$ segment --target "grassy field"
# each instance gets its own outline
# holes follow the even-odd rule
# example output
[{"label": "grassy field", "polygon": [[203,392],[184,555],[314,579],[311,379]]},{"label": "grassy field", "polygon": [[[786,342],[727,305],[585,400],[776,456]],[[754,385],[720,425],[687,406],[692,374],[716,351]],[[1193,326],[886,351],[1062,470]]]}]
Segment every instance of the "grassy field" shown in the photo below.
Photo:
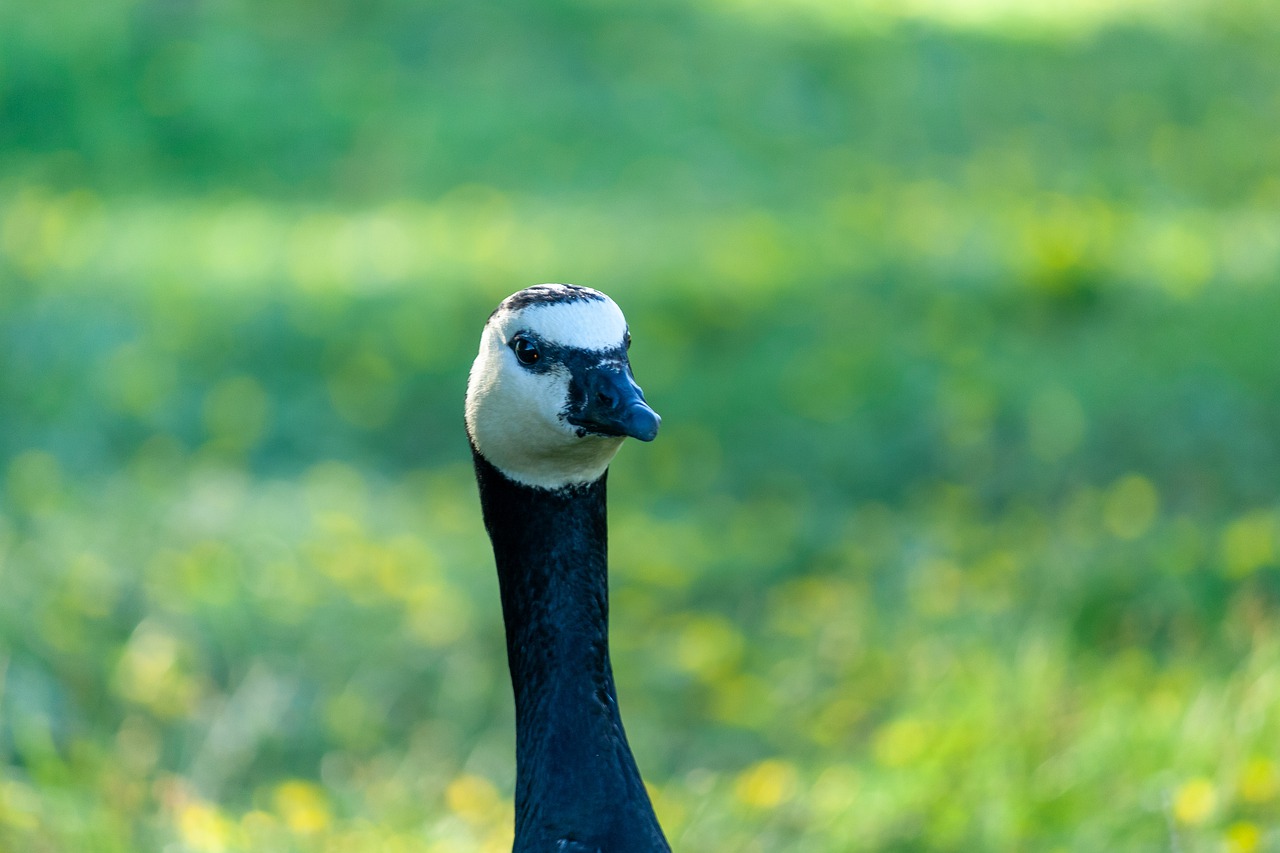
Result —
[{"label": "grassy field", "polygon": [[514,727],[496,585],[460,419],[463,386],[485,317],[500,298],[532,282],[569,281],[605,289],[628,312],[636,374],[665,423],[656,443],[624,447],[611,478],[614,663],[631,740],[673,845],[681,851],[1280,851],[1280,13],[1268,2],[1080,3],[1037,13],[1002,1],[884,3],[515,1],[499,7],[451,2],[55,2],[0,5],[0,852],[497,852],[510,847]]}]

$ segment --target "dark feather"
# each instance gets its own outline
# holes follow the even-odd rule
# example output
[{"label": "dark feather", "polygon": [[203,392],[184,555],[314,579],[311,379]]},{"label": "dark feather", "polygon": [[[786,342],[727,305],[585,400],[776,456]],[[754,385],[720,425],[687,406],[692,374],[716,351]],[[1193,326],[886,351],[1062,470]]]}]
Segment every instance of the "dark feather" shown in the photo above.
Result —
[{"label": "dark feather", "polygon": [[669,851],[628,744],[619,713],[608,648],[606,476],[584,485],[551,490],[516,484],[475,451],[475,464],[485,524],[493,545],[499,578],[517,720],[517,763],[515,853],[556,850],[602,853],[649,853]]}]

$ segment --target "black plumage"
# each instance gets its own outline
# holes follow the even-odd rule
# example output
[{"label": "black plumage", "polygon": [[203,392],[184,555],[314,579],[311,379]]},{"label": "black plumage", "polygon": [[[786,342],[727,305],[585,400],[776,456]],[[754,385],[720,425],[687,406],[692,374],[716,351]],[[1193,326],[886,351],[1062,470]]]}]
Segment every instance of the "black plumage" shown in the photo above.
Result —
[{"label": "black plumage", "polygon": [[515,852],[544,851],[623,853],[669,851],[638,770],[621,723],[608,648],[608,612],[606,476],[585,484],[549,489],[527,486],[509,479],[475,450],[475,465],[485,524],[492,541],[499,578],[516,712],[517,763]]},{"label": "black plumage", "polygon": [[560,283],[552,283],[532,286],[509,296],[495,309],[494,314],[504,310],[515,311],[538,305],[564,304],[583,301],[600,301],[605,298],[602,294],[589,288],[576,285]]}]

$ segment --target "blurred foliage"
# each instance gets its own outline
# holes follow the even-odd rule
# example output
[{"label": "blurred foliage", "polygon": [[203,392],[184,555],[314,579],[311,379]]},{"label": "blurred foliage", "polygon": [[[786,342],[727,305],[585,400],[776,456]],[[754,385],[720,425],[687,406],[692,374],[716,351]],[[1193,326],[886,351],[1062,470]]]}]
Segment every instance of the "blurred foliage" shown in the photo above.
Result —
[{"label": "blurred foliage", "polygon": [[501,296],[539,280],[569,280],[606,289],[629,313],[637,375],[666,422],[658,442],[623,449],[612,480],[614,656],[629,732],[673,844],[684,850],[1267,850],[1280,848],[1280,383],[1275,360],[1280,287],[1280,14],[1268,2],[1084,3],[1030,13],[1001,0],[838,4],[825,0],[624,6],[593,0],[486,4],[117,0],[0,5],[0,849],[31,851],[499,851],[510,844],[513,728],[496,589],[460,422],[465,375],[483,320]]}]

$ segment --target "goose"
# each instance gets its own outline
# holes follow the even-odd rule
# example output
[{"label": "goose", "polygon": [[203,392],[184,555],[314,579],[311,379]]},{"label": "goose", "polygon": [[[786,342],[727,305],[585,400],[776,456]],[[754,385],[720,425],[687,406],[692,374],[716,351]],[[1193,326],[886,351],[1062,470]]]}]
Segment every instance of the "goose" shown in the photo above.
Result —
[{"label": "goose", "polygon": [[544,284],[521,290],[502,301],[486,322],[465,398],[465,423],[473,454],[483,518],[496,561],[516,715],[515,853],[650,853],[669,850],[622,727],[608,645],[606,477],[608,466],[627,436],[647,442],[655,439],[661,422],[633,378],[628,357],[630,334],[624,315],[612,299],[595,289],[567,284]]}]

